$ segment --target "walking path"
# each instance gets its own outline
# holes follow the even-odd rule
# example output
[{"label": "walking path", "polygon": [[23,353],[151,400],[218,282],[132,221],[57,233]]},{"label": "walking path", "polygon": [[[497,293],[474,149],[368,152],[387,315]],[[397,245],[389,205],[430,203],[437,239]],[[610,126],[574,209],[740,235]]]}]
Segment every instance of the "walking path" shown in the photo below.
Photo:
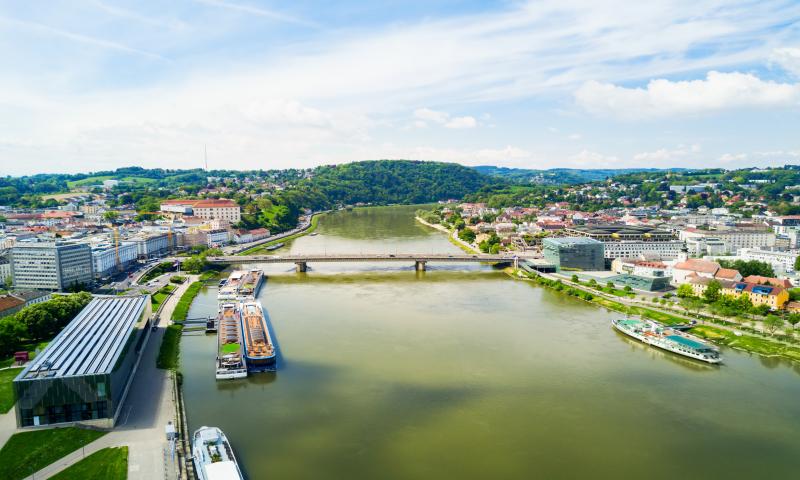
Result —
[{"label": "walking path", "polygon": [[[52,476],[102,448],[120,446],[129,446],[128,469],[128,479],[156,480],[177,478],[177,465],[166,439],[165,428],[168,422],[175,424],[176,409],[172,386],[172,372],[156,368],[156,361],[164,331],[179,300],[191,283],[199,279],[198,275],[189,275],[187,281],[180,285],[162,307],[157,330],[152,331],[128,394],[118,418],[116,427],[108,434],[35,473],[30,479],[45,479]],[[16,422],[11,410],[12,421]],[[0,424],[7,420],[0,418]]]}]

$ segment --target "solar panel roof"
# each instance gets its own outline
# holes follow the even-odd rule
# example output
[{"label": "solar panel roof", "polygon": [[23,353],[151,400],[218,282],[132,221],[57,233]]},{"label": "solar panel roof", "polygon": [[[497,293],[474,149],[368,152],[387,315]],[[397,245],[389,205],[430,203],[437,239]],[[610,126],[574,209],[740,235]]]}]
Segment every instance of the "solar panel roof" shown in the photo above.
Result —
[{"label": "solar panel roof", "polygon": [[16,379],[25,380],[39,378],[49,378],[110,373],[123,350],[132,330],[141,317],[148,300],[146,295],[140,296],[121,296],[95,297],[34,360]]}]

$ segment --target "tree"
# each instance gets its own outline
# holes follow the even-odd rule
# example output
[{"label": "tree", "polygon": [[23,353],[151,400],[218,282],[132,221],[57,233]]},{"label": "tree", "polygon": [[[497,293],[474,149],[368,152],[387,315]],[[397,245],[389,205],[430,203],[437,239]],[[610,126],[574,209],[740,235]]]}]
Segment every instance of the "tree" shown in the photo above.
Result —
[{"label": "tree", "polygon": [[795,328],[798,323],[800,323],[800,313],[792,313],[787,316],[787,320],[792,326],[792,328]]},{"label": "tree", "polygon": [[796,271],[800,271],[800,255],[798,255],[795,260],[794,265],[794,270]]},{"label": "tree", "polygon": [[711,280],[708,284],[705,291],[703,293],[703,297],[710,303],[715,302],[720,299],[721,294],[722,286],[720,282],[716,280]]},{"label": "tree", "polygon": [[610,281],[608,283],[607,281],[606,287],[610,289],[614,289],[615,287],[614,283]]},{"label": "tree", "polygon": [[764,326],[772,336],[776,330],[784,326],[784,321],[780,316],[769,314],[771,315],[767,315],[763,322]]},{"label": "tree", "polygon": [[575,274],[573,274],[571,278],[571,281],[575,283],[579,282],[579,277]]},{"label": "tree", "polygon": [[112,223],[116,221],[119,217],[119,213],[116,211],[112,210],[108,210],[103,214],[103,218],[108,221]]},{"label": "tree", "polygon": [[475,241],[476,235],[474,231],[470,229],[466,228],[465,228],[458,232],[458,237],[462,240],[468,243],[472,243]]},{"label": "tree", "polygon": [[694,295],[694,291],[691,285],[687,284],[681,284],[678,288],[676,294],[678,297],[683,298],[693,297]]},{"label": "tree", "polygon": [[758,315],[759,315],[763,316],[768,314],[771,310],[770,306],[765,304],[760,304],[760,305],[752,307],[752,312]]}]

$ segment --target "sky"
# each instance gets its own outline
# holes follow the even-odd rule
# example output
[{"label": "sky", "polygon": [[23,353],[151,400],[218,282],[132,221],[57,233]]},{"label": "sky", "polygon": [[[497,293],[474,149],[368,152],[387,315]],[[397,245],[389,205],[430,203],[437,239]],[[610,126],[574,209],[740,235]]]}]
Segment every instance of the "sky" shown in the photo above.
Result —
[{"label": "sky", "polygon": [[414,159],[526,168],[739,167],[800,164],[800,1],[754,0],[591,1],[561,0],[490,2],[443,0],[308,1],[208,0],[133,1],[85,0],[34,2],[0,0],[0,175],[95,171],[135,165],[150,168],[202,168],[206,148],[209,168],[244,169],[297,168],[370,159]]}]

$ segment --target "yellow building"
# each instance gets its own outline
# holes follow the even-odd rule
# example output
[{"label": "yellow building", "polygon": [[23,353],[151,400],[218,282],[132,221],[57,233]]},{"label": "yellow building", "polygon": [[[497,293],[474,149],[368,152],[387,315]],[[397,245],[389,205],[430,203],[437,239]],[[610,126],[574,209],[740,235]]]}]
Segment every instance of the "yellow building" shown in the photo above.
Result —
[{"label": "yellow building", "polygon": [[[789,291],[782,287],[773,285],[766,285],[744,282],[739,282],[720,280],[716,280],[721,284],[721,295],[728,295],[738,299],[741,295],[746,295],[754,306],[765,304],[774,310],[783,309],[789,300]],[[703,295],[709,283],[715,279],[700,277],[694,277],[687,282],[692,286],[694,294],[699,297]]]}]

